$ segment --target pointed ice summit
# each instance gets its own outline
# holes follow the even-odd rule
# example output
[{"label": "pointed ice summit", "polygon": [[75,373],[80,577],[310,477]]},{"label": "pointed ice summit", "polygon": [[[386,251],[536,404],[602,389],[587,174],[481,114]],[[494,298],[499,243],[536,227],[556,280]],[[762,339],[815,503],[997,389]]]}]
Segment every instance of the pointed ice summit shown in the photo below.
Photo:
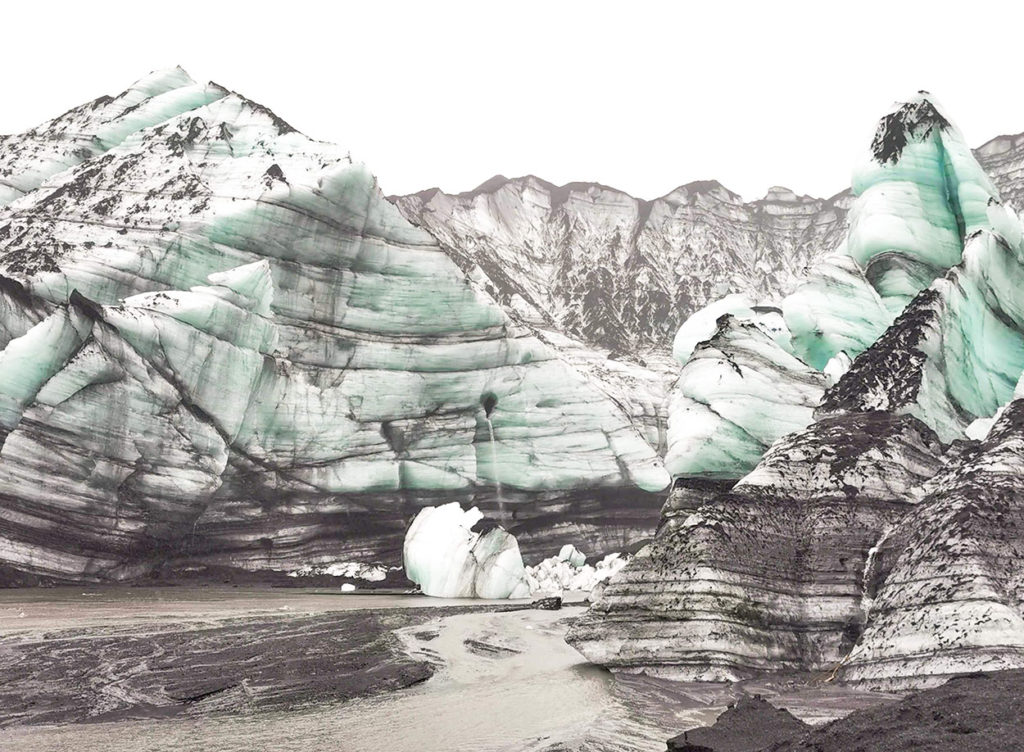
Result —
[{"label": "pointed ice summit", "polygon": [[[726,306],[727,298],[696,314],[679,329],[675,355],[684,365],[672,391],[666,464],[674,476],[738,479],[753,467],[775,439],[809,424],[826,388],[844,372],[849,362],[874,343],[915,296],[964,259],[965,250],[981,232],[991,237],[1014,236],[1019,225],[1013,212],[1001,205],[997,190],[977,162],[963,138],[932,97],[922,93],[880,119],[869,153],[854,173],[853,190],[857,197],[851,210],[847,237],[834,254],[824,257],[808,270],[805,280],[775,307],[757,309],[752,300],[744,307]],[[733,343],[723,348],[709,332],[705,345],[680,347],[681,340],[691,341],[694,322],[727,313],[759,327],[767,340],[756,357]],[[967,424],[948,430],[942,424],[957,411],[951,406],[925,421],[949,441]],[[992,413],[997,405],[989,398],[973,403],[962,397],[967,422]],[[1005,402],[1016,380],[1012,366],[999,366],[1000,372],[1012,372],[1008,384],[995,389]],[[712,362],[723,375],[717,380],[707,377]],[[992,362],[997,354],[979,354],[979,360]],[[825,406],[839,406],[833,395]],[[996,333],[989,321],[979,325]]]}]

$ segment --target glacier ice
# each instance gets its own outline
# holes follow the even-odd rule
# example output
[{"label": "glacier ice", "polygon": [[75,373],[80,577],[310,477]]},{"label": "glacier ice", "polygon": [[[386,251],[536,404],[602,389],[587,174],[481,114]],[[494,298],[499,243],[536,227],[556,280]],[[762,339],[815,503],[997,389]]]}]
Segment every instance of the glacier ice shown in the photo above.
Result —
[{"label": "glacier ice", "polygon": [[875,289],[866,278],[857,262],[848,255],[838,253],[824,257],[810,269],[804,282],[791,294],[784,299],[781,305],[786,325],[790,333],[793,353],[815,369],[823,369],[829,361],[839,353],[844,351],[850,358],[867,349],[890,324],[893,316]]},{"label": "glacier ice", "polygon": [[808,425],[826,386],[825,377],[786,351],[757,324],[726,316],[719,320],[716,334],[698,347],[682,368],[670,395],[666,468],[675,476],[732,477],[753,468],[768,446],[779,437]]},{"label": "glacier ice", "polygon": [[[150,77],[119,97],[73,111],[30,134],[4,140],[0,156],[18,188],[0,218],[0,495],[22,511],[5,532],[2,561],[44,576],[118,579],[175,561],[289,570],[307,561],[391,561],[397,560],[410,496],[419,505],[447,492],[469,502],[490,503],[498,486],[524,520],[537,499],[658,492],[670,483],[660,458],[623,407],[588,370],[560,357],[557,347],[510,315],[427,232],[409,223],[381,193],[372,174],[339,147],[311,140],[261,106],[219,86],[195,84],[181,70]],[[61,139],[74,132],[93,145],[83,152]],[[638,394],[641,401],[657,423],[654,398]],[[63,520],[67,534],[53,534],[54,518]]]},{"label": "glacier ice", "polygon": [[731,294],[709,304],[688,317],[680,327],[673,340],[673,355],[681,363],[686,363],[699,343],[710,339],[717,329],[717,323],[720,317],[727,314],[744,318],[754,318],[753,301],[747,296],[740,294]]},{"label": "glacier ice", "polygon": [[504,599],[529,597],[530,591],[525,569],[516,539],[501,528],[493,528],[486,533],[473,532],[472,528],[484,518],[476,506],[465,512],[456,501],[436,507],[426,507],[418,513],[407,533],[403,549],[404,566],[408,579],[420,585],[423,594],[436,597]]},{"label": "glacier ice", "polygon": [[[1024,281],[1024,246],[1012,247],[1004,236],[981,229],[968,238],[961,263],[918,295],[890,328],[827,393],[820,408],[824,413],[869,409],[883,409],[915,415],[948,442],[961,437],[975,419],[990,417],[1012,397],[1024,367],[1024,308],[1017,302],[1015,292]],[[1003,208],[993,204],[992,211]]]},{"label": "glacier ice", "polygon": [[891,311],[898,312],[916,295],[947,269],[959,263],[965,238],[977,230],[989,228],[988,205],[999,193],[935,98],[923,91],[882,118],[872,142],[870,156],[854,174],[853,190],[859,197],[852,210],[845,251],[857,262]]},{"label": "glacier ice", "polygon": [[565,544],[560,550],[557,558],[561,561],[569,563],[573,568],[580,568],[586,563],[586,555],[584,554],[571,544]]},{"label": "glacier ice", "polygon": [[[1004,322],[1014,313],[999,310],[998,281],[980,279],[979,264],[998,280],[1016,278],[1014,262],[990,249],[997,237],[1012,245],[1022,236],[1014,214],[999,204],[998,192],[934,98],[922,92],[881,119],[866,160],[854,173],[853,190],[856,195],[847,236],[835,253],[817,260],[804,279],[780,304],[782,321],[770,333],[779,349],[767,358],[764,350],[753,360],[745,339],[719,336],[703,354],[696,344],[712,335],[708,322],[717,311],[732,311],[735,317],[753,324],[766,319],[744,296],[730,295],[698,312],[680,328],[674,353],[684,364],[670,395],[666,466],[674,476],[736,478],[753,468],[768,446],[786,433],[808,425],[825,386],[840,394],[860,377],[846,375],[856,357],[873,345],[914,297],[934,284],[941,288],[946,271],[954,268],[949,307],[958,309],[942,332],[951,367],[943,374],[927,374],[922,382],[917,413],[947,441],[963,433],[966,418],[987,416],[1009,398],[1009,387],[1021,372],[1020,341]],[[864,409],[889,409],[891,395],[879,394],[860,403]],[[885,376],[871,375],[879,380],[866,394],[884,390]],[[760,384],[750,375],[761,371]]]},{"label": "glacier ice", "polygon": [[591,565],[573,555],[566,556],[565,548],[573,548],[574,553],[579,554],[571,544],[567,544],[558,555],[543,560],[536,565],[527,567],[526,572],[531,594],[536,595],[560,594],[565,591],[576,591],[593,592],[628,564],[629,558],[617,553],[611,553]]},{"label": "glacier ice", "polygon": [[1022,481],[1024,466],[1024,401],[1017,399],[1008,404],[978,447],[951,460],[925,487],[926,492],[880,550],[889,560],[887,577],[881,578],[865,630],[843,664],[842,679],[893,689],[942,683],[952,674],[981,670],[989,671],[1024,668],[1024,604],[1020,595],[1024,577],[1021,563],[1021,541],[1024,534],[1024,485]]},{"label": "glacier ice", "polygon": [[[670,419],[669,468],[680,477],[665,507],[675,515],[572,628],[568,639],[592,660],[614,668],[696,680],[741,679],[759,671],[831,669],[845,679],[898,688],[942,681],[955,672],[1024,667],[1024,614],[1021,593],[1021,453],[1024,413],[1019,391],[1024,364],[1024,233],[941,110],[922,95],[882,119],[868,164],[855,175],[856,201],[845,246],[811,270],[808,279],[781,303],[791,346],[774,343],[828,381],[808,426],[771,442],[754,468],[737,480],[727,473],[748,466],[755,445],[717,408],[698,418],[677,389]],[[684,387],[690,394],[723,388],[719,401],[748,398],[738,377],[749,358],[743,340],[716,342],[718,335],[697,348],[681,370],[681,379],[706,350],[720,368]],[[672,450],[702,438],[723,451],[686,467]],[[745,404],[750,414],[772,401],[760,395]]]}]

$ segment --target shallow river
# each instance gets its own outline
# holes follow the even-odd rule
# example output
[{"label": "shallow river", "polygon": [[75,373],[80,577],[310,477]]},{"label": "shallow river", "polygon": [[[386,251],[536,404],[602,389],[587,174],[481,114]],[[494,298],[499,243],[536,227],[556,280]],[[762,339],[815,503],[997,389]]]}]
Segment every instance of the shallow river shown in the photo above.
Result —
[{"label": "shallow river", "polygon": [[[664,750],[666,738],[684,729],[713,722],[722,709],[743,690],[737,686],[677,683],[640,677],[616,677],[587,663],[562,640],[569,620],[584,610],[578,605],[555,612],[535,610],[446,616],[399,633],[409,653],[440,665],[440,671],[423,684],[381,696],[296,711],[170,720],[140,720],[58,726],[16,727],[0,731],[0,749],[27,752],[58,750],[125,752],[197,750],[241,750],[369,752],[470,752],[541,750]],[[345,596],[293,590],[258,591],[210,588],[92,591],[0,591],[0,629],[5,634],[38,630],[202,619],[208,621],[247,615],[314,613],[329,610],[466,604],[405,595]],[[847,690],[785,684],[749,686],[745,690],[776,696],[774,701],[810,721],[827,720],[884,698]]]}]

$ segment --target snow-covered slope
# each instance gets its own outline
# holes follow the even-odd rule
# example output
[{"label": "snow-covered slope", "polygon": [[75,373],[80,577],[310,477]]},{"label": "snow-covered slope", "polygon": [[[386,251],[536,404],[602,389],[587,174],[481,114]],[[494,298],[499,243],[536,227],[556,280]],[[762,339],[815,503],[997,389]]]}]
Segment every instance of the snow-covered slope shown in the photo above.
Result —
[{"label": "snow-covered slope", "polygon": [[608,391],[514,319],[456,264],[427,232],[408,223],[380,192],[372,175],[337,146],[311,140],[258,104],[215,84],[196,85],[179,70],[152,76],[113,100],[103,99],[3,144],[6,184],[21,195],[0,211],[0,265],[4,345],[0,355],[0,563],[45,576],[100,579],[133,576],[155,566],[183,561],[281,569],[328,560],[395,560],[412,511],[438,497],[477,502],[530,545],[554,545],[550,537],[572,532],[593,550],[615,550],[652,527],[659,492],[669,480],[653,448]]},{"label": "snow-covered slope", "polygon": [[394,199],[403,213],[471,263],[479,265],[498,287],[500,299],[530,308],[569,335],[626,353],[667,345],[686,316],[728,291],[751,294],[756,301],[778,296],[790,291],[809,262],[840,242],[851,197],[846,192],[827,200],[799,196],[784,188],[773,188],[763,199],[748,203],[715,181],[691,183],[653,201],[637,199],[615,189],[592,183],[574,183],[558,187],[532,176],[508,180],[498,175],[471,192],[451,196],[434,189]]},{"label": "snow-covered slope", "polygon": [[[594,183],[572,183],[559,187],[533,176],[510,179],[497,175],[470,192],[449,195],[437,189],[392,198],[408,219],[426,228],[469,264],[478,265],[494,282],[500,301],[529,311],[569,335],[620,352],[635,352],[668,345],[684,319],[727,292],[750,295],[755,302],[775,300],[792,291],[812,262],[835,250],[847,231],[852,194],[845,190],[828,199],[798,196],[786,188],[773,188],[760,200],[747,202],[715,181],[692,182],[654,200],[638,199],[616,189]],[[1024,134],[995,138],[975,151],[975,156],[1006,201],[1018,209],[1024,208]]]}]

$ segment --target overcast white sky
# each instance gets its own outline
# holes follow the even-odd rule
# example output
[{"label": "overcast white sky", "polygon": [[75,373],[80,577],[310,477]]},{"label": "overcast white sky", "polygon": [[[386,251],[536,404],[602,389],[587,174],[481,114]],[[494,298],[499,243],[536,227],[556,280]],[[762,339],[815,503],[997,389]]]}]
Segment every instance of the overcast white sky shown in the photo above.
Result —
[{"label": "overcast white sky", "polygon": [[777,183],[811,195],[831,195],[847,185],[851,167],[869,140],[876,120],[896,100],[923,87],[939,97],[974,147],[997,135],[1024,131],[1024,11],[1013,1],[948,3],[859,0],[790,2],[546,2],[240,2],[174,0],[170,3],[117,2],[21,3],[3,10],[5,73],[0,79],[0,132],[18,132],[102,93],[117,93],[150,70],[181,64],[197,81],[211,79],[264,104],[309,136],[343,144],[375,171],[386,193],[405,193],[436,185],[448,191],[468,190],[494,174],[535,174],[557,183],[593,179],[650,199],[688,181],[714,178],[751,199]]}]

